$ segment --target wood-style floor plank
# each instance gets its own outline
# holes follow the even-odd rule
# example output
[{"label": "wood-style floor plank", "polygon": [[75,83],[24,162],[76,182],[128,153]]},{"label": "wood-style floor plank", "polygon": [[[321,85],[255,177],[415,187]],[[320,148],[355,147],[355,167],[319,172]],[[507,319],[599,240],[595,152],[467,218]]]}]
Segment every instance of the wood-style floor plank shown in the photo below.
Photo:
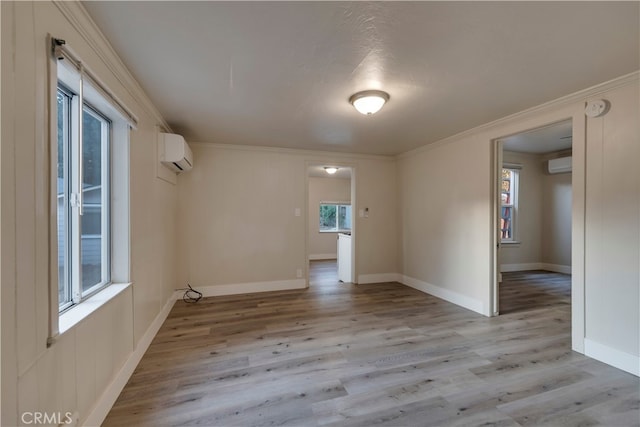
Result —
[{"label": "wood-style floor plank", "polygon": [[335,261],[312,262],[310,290],[208,298],[194,305],[178,301],[107,417],[104,426],[169,426],[190,425],[213,426],[261,426],[284,425],[307,426],[468,426],[479,425],[508,426],[575,426],[579,425],[640,426],[640,383],[638,378],[571,351],[570,344],[570,276],[540,271],[505,273],[500,292],[501,317],[485,317],[396,283],[365,285],[342,284],[337,279]]}]

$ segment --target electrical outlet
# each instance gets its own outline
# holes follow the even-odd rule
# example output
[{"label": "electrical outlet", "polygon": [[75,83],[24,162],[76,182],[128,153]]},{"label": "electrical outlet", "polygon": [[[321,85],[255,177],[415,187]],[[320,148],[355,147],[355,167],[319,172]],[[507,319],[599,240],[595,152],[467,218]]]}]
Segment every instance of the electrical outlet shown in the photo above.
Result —
[{"label": "electrical outlet", "polygon": [[300,268],[296,270],[296,274],[297,278],[302,278],[302,268],[301,270]]}]

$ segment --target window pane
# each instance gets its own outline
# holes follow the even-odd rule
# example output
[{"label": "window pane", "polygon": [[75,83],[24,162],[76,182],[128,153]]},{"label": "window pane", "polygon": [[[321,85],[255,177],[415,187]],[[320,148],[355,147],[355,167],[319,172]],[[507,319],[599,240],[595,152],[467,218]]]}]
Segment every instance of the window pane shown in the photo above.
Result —
[{"label": "window pane", "polygon": [[83,113],[83,135],[82,148],[83,176],[82,188],[83,194],[83,215],[81,219],[81,248],[82,288],[83,292],[104,281],[103,274],[103,246],[102,223],[104,216],[104,207],[102,202],[104,185],[102,176],[104,144],[107,144],[104,128],[108,123],[86,109]]},{"label": "window pane", "polygon": [[501,201],[502,205],[501,212],[501,236],[502,240],[514,240],[514,230],[513,228],[516,205],[515,204],[517,198],[516,194],[517,190],[517,171],[509,169],[502,169],[501,194]]},{"label": "window pane", "polygon": [[328,231],[337,229],[336,219],[336,205],[320,205],[319,220],[319,227],[321,231],[324,230]]},{"label": "window pane", "polygon": [[502,239],[512,239],[512,217],[511,219],[512,207],[502,207],[501,224],[501,235]]},{"label": "window pane", "polygon": [[57,172],[56,176],[57,182],[57,246],[58,252],[58,296],[59,306],[63,306],[71,300],[70,282],[67,276],[69,272],[66,267],[68,263],[67,243],[68,231],[67,221],[68,203],[68,182],[66,178],[68,146],[68,126],[69,122],[68,97],[58,90],[57,97]]},{"label": "window pane", "polygon": [[340,230],[351,230],[351,205],[339,205],[339,215],[338,222]]},{"label": "window pane", "polygon": [[502,204],[511,204],[513,199],[512,194],[512,178],[513,174],[511,170],[503,169],[502,171],[501,196]]}]

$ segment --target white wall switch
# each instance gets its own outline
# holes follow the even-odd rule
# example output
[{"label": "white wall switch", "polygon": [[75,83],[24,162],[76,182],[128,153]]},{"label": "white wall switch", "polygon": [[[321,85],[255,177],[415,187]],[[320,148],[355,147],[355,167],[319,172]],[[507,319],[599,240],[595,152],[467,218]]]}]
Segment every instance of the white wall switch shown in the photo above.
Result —
[{"label": "white wall switch", "polygon": [[295,216],[297,217],[301,216],[301,209],[299,208],[295,208],[294,213]]},{"label": "white wall switch", "polygon": [[360,218],[364,217],[364,209],[360,209],[359,212],[359,217],[362,217]]}]

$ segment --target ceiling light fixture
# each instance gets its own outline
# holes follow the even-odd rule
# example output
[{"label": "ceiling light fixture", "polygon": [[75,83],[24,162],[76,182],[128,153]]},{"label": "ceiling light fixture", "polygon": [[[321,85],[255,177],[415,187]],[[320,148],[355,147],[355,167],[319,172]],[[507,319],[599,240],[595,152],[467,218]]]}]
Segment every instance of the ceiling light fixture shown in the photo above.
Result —
[{"label": "ceiling light fixture", "polygon": [[324,168],[327,173],[331,175],[335,174],[338,170],[338,168],[336,167],[324,167]]},{"label": "ceiling light fixture", "polygon": [[377,90],[368,90],[356,93],[349,98],[349,102],[362,114],[367,115],[371,115],[379,111],[390,98],[389,94],[385,92]]}]

